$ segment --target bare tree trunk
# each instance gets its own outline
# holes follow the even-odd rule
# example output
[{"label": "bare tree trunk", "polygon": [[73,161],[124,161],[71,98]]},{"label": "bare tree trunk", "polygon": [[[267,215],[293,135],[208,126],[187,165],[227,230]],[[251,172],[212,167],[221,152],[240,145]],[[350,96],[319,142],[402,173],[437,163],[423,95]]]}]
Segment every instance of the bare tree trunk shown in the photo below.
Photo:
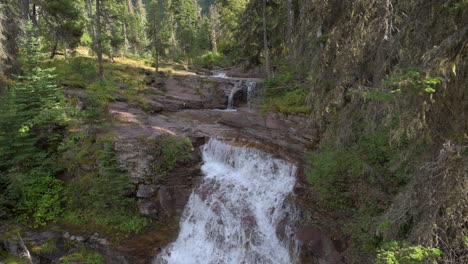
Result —
[{"label": "bare tree trunk", "polygon": [[154,60],[155,66],[155,81],[157,77],[158,77],[159,67],[159,52],[157,48],[155,46],[155,58],[154,56],[155,62]]},{"label": "bare tree trunk", "polygon": [[217,37],[218,39],[217,32],[217,28],[219,21],[219,12],[217,7],[214,3],[210,8],[210,22],[211,40],[212,50],[215,54],[216,53],[218,52],[217,47]]},{"label": "bare tree trunk", "polygon": [[53,47],[49,58],[51,59],[55,59],[53,58],[55,57],[58,46],[58,38],[56,38],[54,42],[54,46]]},{"label": "bare tree trunk", "polygon": [[392,22],[392,7],[391,0],[385,0],[385,10],[384,25],[385,27],[384,40],[389,40],[390,38],[391,31],[392,25],[391,20]]},{"label": "bare tree trunk", "polygon": [[38,29],[38,22],[37,17],[38,19],[37,13],[37,9],[35,8],[37,8],[36,4],[33,4],[32,7],[32,21],[34,28]]},{"label": "bare tree trunk", "polygon": [[287,38],[289,57],[289,62],[290,66],[294,65],[294,52],[292,36],[293,26],[293,21],[292,4],[292,0],[287,0],[287,23]]},{"label": "bare tree trunk", "polygon": [[24,254],[28,261],[28,263],[32,264],[33,262],[31,255],[20,234],[19,232],[18,234],[17,234],[20,241],[20,244],[23,250],[24,250]]},{"label": "bare tree trunk", "polygon": [[134,13],[134,7],[132,1],[133,0],[127,0],[127,6],[129,13],[133,15]]},{"label": "bare tree trunk", "polygon": [[128,55],[129,43],[127,32],[127,29],[126,22],[124,22],[123,25],[124,42],[124,55],[126,56]]},{"label": "bare tree trunk", "polygon": [[100,0],[96,0],[96,15],[95,19],[96,27],[96,41],[97,39],[96,45],[97,51],[96,49],[99,72],[99,77],[102,81],[104,78],[103,55],[102,53],[101,32],[101,24],[100,19],[101,15],[100,4]]},{"label": "bare tree trunk", "polygon": [[93,10],[93,0],[88,0],[88,15],[90,19],[91,23],[92,33],[94,49],[97,50],[96,45],[97,41],[96,34],[96,30],[94,17]]},{"label": "bare tree trunk", "polygon": [[30,19],[30,0],[21,0],[22,7],[21,7],[24,19],[26,20],[24,21],[29,21]]},{"label": "bare tree trunk", "polygon": [[271,78],[270,61],[268,43],[267,30],[266,11],[266,0],[263,0],[263,40],[264,44],[265,62],[265,68],[268,80],[269,79]]}]

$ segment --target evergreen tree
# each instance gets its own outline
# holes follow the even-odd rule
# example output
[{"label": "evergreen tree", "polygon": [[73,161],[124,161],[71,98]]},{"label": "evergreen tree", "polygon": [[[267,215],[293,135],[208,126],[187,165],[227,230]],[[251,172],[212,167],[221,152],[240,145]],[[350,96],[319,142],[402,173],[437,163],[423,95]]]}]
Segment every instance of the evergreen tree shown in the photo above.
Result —
[{"label": "evergreen tree", "polygon": [[177,37],[179,41],[181,50],[185,55],[189,54],[194,50],[195,46],[194,44],[197,36],[197,28],[198,6],[196,0],[173,0],[172,11],[173,11],[176,24],[176,30]]},{"label": "evergreen tree", "polygon": [[[45,55],[40,52],[40,47],[32,23],[30,21],[27,28],[26,40],[22,47],[20,60],[22,64],[23,75],[17,77],[5,95],[0,108],[0,189],[0,210],[19,210],[23,213],[34,217],[37,223],[41,224],[56,217],[61,209],[58,200],[58,193],[61,187],[58,181],[53,177],[54,173],[51,164],[53,156],[61,140],[62,134],[61,130],[68,120],[63,91],[55,84],[53,68],[40,67]],[[15,206],[11,203],[13,198],[21,201]]]}]

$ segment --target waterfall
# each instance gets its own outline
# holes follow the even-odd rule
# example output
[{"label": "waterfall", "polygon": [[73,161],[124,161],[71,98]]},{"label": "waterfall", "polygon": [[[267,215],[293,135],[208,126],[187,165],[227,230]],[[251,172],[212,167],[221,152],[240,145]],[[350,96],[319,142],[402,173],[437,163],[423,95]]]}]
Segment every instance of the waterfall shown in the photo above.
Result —
[{"label": "waterfall", "polygon": [[228,77],[226,73],[222,72],[218,72],[214,74],[213,73],[212,77],[222,78],[226,78]]},{"label": "waterfall", "polygon": [[296,215],[285,200],[292,193],[295,182],[296,167],[288,162],[275,158],[271,155],[254,149],[231,146],[220,141],[212,139],[203,147],[203,154],[204,164],[201,169],[205,176],[202,182],[193,192],[184,211],[180,224],[180,231],[177,240],[165,248],[155,259],[153,264],[240,264],[263,263],[273,264],[294,263],[298,261],[298,246],[294,236],[293,224]]},{"label": "waterfall", "polygon": [[234,100],[235,94],[241,90],[242,90],[242,81],[237,81],[231,90],[230,93],[228,97],[228,102],[227,109],[234,109]]},{"label": "waterfall", "polygon": [[253,101],[253,100],[256,95],[256,82],[251,81],[247,81],[246,83],[247,91],[247,103],[249,108],[251,108]]}]

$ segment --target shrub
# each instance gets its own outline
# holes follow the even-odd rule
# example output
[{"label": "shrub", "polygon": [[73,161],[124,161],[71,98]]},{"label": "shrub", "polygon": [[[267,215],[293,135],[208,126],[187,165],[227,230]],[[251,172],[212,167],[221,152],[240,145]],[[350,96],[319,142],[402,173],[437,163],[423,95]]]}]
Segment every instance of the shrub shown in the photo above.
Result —
[{"label": "shrub", "polygon": [[200,56],[195,59],[195,65],[206,68],[211,69],[215,67],[225,67],[229,65],[228,61],[222,54],[213,52],[208,52]]},{"label": "shrub", "polygon": [[171,136],[162,137],[160,142],[154,142],[159,150],[160,156],[157,163],[153,163],[153,171],[158,174],[165,174],[173,170],[178,162],[186,160],[190,157],[190,153],[193,148],[190,140],[186,138],[182,139],[177,137]]},{"label": "shrub", "polygon": [[419,94],[427,93],[430,94],[435,93],[438,85],[442,83],[443,79],[439,77],[432,77],[426,73],[426,75],[422,74],[416,69],[406,69],[399,72],[385,81],[384,84],[392,88],[394,90],[390,93],[395,93],[402,94],[400,93]]},{"label": "shrub", "polygon": [[442,256],[442,252],[436,248],[424,247],[420,245],[416,246],[412,246],[404,243],[400,243],[393,241],[384,244],[378,252],[377,259],[378,264],[424,264],[437,263],[437,260]]},{"label": "shrub", "polygon": [[363,165],[362,161],[353,152],[342,149],[334,148],[329,146],[321,150],[317,153],[311,156],[309,162],[311,168],[307,173],[309,178],[309,182],[318,190],[327,205],[334,208],[342,208],[348,204],[347,189],[354,178],[361,173]]},{"label": "shrub", "polygon": [[265,82],[263,96],[263,102],[261,108],[262,112],[279,112],[287,114],[309,114],[311,110],[310,106],[307,105],[307,101],[308,91],[298,83],[294,83],[294,74],[290,71],[284,71]]}]

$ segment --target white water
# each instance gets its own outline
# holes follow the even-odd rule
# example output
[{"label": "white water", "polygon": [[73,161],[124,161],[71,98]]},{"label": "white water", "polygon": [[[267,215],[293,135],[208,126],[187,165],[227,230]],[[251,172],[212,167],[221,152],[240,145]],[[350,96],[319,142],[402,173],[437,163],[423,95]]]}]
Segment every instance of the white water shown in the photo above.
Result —
[{"label": "white water", "polygon": [[152,263],[183,264],[276,264],[297,263],[298,249],[291,223],[295,222],[295,214],[284,200],[292,193],[295,182],[296,167],[282,160],[276,159],[270,155],[254,149],[234,147],[217,140],[211,140],[208,144],[203,147],[203,154],[204,164],[201,169],[205,175],[202,183],[194,190],[184,211],[180,225],[180,230],[177,240],[164,249],[160,255]]},{"label": "white water", "polygon": [[231,90],[231,91],[228,97],[228,102],[227,109],[234,109],[234,98],[235,94],[241,90],[242,90],[242,81],[238,81],[240,82],[237,82]]},{"label": "white water", "polygon": [[253,100],[256,95],[256,82],[251,81],[247,81],[249,82],[246,82],[247,92],[247,103],[249,108],[251,108],[253,101]]},{"label": "white water", "polygon": [[213,74],[212,77],[222,78],[226,78],[228,77],[226,73],[224,72],[220,72]]}]

